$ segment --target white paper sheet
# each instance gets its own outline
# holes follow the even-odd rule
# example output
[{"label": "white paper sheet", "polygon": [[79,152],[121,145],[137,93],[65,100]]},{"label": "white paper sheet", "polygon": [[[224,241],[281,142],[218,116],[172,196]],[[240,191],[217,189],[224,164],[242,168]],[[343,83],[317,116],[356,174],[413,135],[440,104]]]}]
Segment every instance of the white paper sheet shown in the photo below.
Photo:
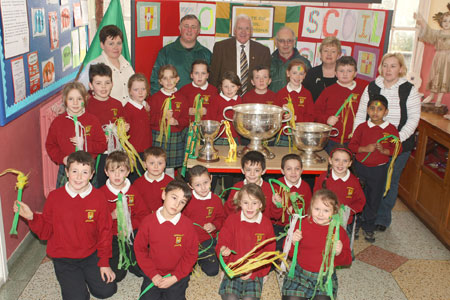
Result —
[{"label": "white paper sheet", "polygon": [[29,51],[29,30],[27,8],[26,0],[9,0],[7,1],[0,1],[0,5],[2,18],[3,28],[4,47],[5,53],[5,59],[25,53]]},{"label": "white paper sheet", "polygon": [[25,78],[24,61],[22,56],[15,59],[11,60],[11,67],[13,83],[14,91],[14,103],[17,103],[22,100],[26,98],[26,87]]}]

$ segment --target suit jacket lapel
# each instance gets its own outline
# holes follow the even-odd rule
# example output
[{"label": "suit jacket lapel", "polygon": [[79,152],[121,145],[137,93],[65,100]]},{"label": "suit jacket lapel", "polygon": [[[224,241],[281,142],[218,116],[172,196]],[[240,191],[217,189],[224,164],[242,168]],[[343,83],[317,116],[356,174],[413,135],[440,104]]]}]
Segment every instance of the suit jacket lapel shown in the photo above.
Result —
[{"label": "suit jacket lapel", "polygon": [[230,50],[230,61],[224,63],[230,63],[233,67],[230,69],[237,71],[237,53],[236,44],[236,40],[237,39],[234,38],[230,39],[229,52]]}]

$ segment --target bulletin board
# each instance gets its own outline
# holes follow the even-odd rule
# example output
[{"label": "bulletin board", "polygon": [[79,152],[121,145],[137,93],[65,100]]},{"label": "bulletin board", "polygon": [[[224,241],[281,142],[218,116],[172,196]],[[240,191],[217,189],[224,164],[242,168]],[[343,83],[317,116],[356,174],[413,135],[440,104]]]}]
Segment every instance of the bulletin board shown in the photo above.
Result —
[{"label": "bulletin board", "polygon": [[74,79],[88,47],[88,23],[87,0],[1,0],[0,29],[0,126],[3,126],[50,97],[61,89],[63,85]]},{"label": "bulletin board", "polygon": [[[344,55],[353,56],[358,63],[358,77],[367,80],[372,80],[376,78],[378,64],[382,56],[387,50],[392,17],[392,11],[368,9],[351,9],[335,7],[296,6],[283,6],[260,4],[248,4],[224,2],[161,1],[154,1],[134,0],[132,4],[133,9],[132,14],[132,42],[135,46],[131,53],[136,72],[143,72],[149,79],[159,50],[165,45],[175,40],[179,35],[179,21],[185,14],[195,14],[202,21],[202,27],[198,40],[203,45],[212,51],[215,42],[228,38],[232,35],[232,21],[233,7],[274,7],[273,20],[271,24],[274,36],[282,26],[287,26],[293,30],[298,38],[297,48],[301,54],[308,58],[314,66],[321,63],[318,53],[318,47],[325,36],[334,35],[341,40]],[[254,38],[259,42],[269,47],[272,54],[275,49],[273,38]]]}]

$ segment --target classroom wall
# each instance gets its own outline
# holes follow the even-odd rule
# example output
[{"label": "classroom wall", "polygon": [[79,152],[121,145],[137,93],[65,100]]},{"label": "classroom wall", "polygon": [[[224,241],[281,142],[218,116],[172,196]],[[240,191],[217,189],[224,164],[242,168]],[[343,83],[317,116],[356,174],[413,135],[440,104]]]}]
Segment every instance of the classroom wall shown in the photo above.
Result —
[{"label": "classroom wall", "polygon": [[[42,180],[41,176],[42,172],[41,149],[39,126],[39,105],[8,124],[0,129],[0,141],[2,141],[0,160],[0,172],[8,168],[14,168],[29,174],[29,183],[23,191],[23,200],[34,210],[42,210],[45,200],[42,185]],[[19,220],[17,236],[10,236],[9,233],[13,220],[14,214],[12,210],[13,203],[17,196],[17,192],[15,191],[16,175],[12,174],[8,174],[0,177],[0,187],[1,205],[5,235],[7,257],[8,259],[29,231],[27,224],[23,220]]]}]

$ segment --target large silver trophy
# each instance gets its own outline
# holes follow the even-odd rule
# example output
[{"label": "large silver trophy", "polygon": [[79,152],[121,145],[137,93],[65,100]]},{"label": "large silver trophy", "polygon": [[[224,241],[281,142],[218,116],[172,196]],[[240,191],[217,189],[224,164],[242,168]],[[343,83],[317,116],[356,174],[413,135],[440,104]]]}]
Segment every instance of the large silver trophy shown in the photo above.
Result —
[{"label": "large silver trophy", "polygon": [[[334,137],[338,135],[339,131],[335,128],[324,124],[311,122],[301,122],[299,123],[295,123],[295,129],[288,125],[284,126],[282,130],[286,135],[290,135],[294,137],[294,142],[296,146],[300,151],[300,154],[302,158],[302,162],[307,165],[318,163],[322,163],[326,160],[315,152],[322,151],[327,143],[330,136]],[[330,133],[335,130],[335,133]]]},{"label": "large silver trophy", "polygon": [[[248,139],[250,139],[250,143],[243,150],[238,152],[238,156],[241,156],[250,151],[254,150],[263,153],[268,159],[272,159],[276,156],[267,147],[262,146],[262,141],[272,138],[280,129],[282,122],[288,122],[290,118],[283,120],[284,112],[289,112],[289,110],[275,105],[261,104],[240,104],[233,106],[229,106],[224,109],[223,114],[225,119],[233,122],[234,127],[239,134]],[[234,114],[233,119],[228,118],[225,113],[229,110],[234,110]]]},{"label": "large silver trophy", "polygon": [[222,132],[218,135],[221,125],[224,123],[213,120],[201,120],[199,126],[199,131],[200,137],[205,144],[199,149],[198,154],[197,160],[204,162],[215,162],[219,161],[218,150],[214,148],[213,142],[217,137],[221,136],[225,128],[223,126]]}]

